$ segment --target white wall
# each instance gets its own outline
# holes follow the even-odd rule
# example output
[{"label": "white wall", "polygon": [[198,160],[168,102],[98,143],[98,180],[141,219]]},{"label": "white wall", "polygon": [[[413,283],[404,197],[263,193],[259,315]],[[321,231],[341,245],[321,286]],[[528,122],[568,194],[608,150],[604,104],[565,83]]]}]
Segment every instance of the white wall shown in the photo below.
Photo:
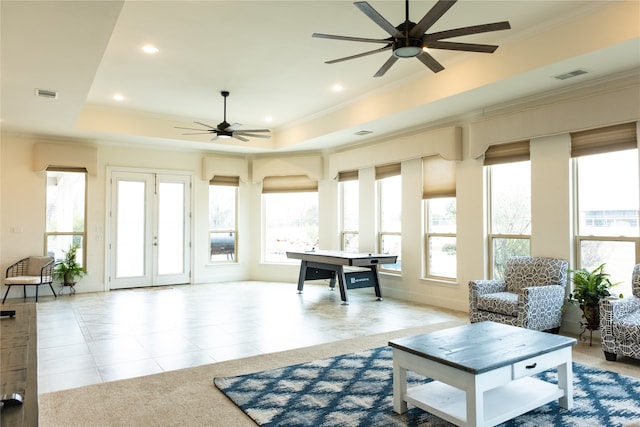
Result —
[{"label": "white wall", "polygon": [[[359,167],[360,199],[360,249],[364,252],[376,251],[376,196],[374,166],[382,151],[387,162],[400,161],[402,166],[403,198],[403,270],[401,276],[385,274],[381,277],[384,295],[466,311],[468,306],[468,281],[486,277],[487,266],[484,194],[482,146],[531,138],[532,184],[532,254],[554,256],[572,260],[570,164],[569,153],[570,131],[599,126],[640,119],[640,106],[628,94],[640,91],[640,85],[636,80],[630,85],[626,81],[622,92],[610,84],[578,91],[573,99],[565,92],[561,102],[535,100],[535,109],[524,105],[497,109],[491,114],[486,113],[427,128],[425,135],[439,135],[442,128],[461,130],[461,160],[457,162],[457,231],[458,279],[453,283],[423,279],[421,168],[420,153],[432,153],[435,142],[414,137],[388,140],[339,152],[307,155],[322,157],[322,178],[319,183],[320,246],[323,250],[339,248],[338,182],[333,175],[332,160],[349,161],[363,159]],[[102,145],[98,149],[98,173],[88,179],[88,216],[87,221],[88,275],[77,284],[78,293],[102,291],[108,288],[106,267],[108,236],[108,170],[115,168],[135,168],[186,171],[193,175],[193,232],[192,283],[201,283],[251,279],[292,282],[292,292],[298,276],[298,264],[284,266],[261,263],[262,241],[261,183],[250,180],[240,183],[238,264],[208,265],[208,181],[202,175],[204,153],[144,149]],[[37,140],[3,133],[0,148],[0,253],[3,271],[11,263],[24,256],[44,253],[45,175],[33,170],[33,147]],[[607,105],[616,105],[606,115],[606,124],[599,112],[605,99]],[[577,324],[577,314],[569,312],[565,324]],[[569,119],[564,130],[561,115],[566,113]],[[21,289],[13,289],[10,297],[20,297]],[[514,116],[521,125],[513,125]],[[400,143],[404,149],[393,150]],[[398,152],[398,159],[388,158]],[[563,112],[562,105],[572,110]],[[250,165],[254,158],[246,158]]]}]

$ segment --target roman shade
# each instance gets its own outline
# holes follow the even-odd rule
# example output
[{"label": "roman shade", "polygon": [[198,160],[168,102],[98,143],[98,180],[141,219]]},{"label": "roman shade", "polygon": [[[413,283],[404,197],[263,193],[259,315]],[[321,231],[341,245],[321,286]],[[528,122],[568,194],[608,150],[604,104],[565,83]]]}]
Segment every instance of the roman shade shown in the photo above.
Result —
[{"label": "roman shade", "polygon": [[296,192],[318,192],[318,182],[304,175],[292,175],[290,176],[268,176],[263,178],[262,185],[262,194],[271,193]]},{"label": "roman shade", "polygon": [[209,182],[210,185],[233,186],[234,186],[238,187],[239,185],[240,177],[238,176],[215,175]]},{"label": "roman shade", "polygon": [[611,126],[571,133],[571,156],[575,157],[637,148],[636,122],[622,124]]},{"label": "roman shade", "polygon": [[456,197],[456,162],[444,159],[439,156],[430,156],[422,159],[423,191],[423,199],[439,198],[444,197]]},{"label": "roman shade", "polygon": [[484,154],[484,165],[487,166],[497,164],[509,163],[523,161],[528,161],[530,158],[530,152],[529,141],[522,141],[502,144],[494,145],[488,147]]},{"label": "roman shade", "polygon": [[350,170],[352,171],[347,171],[339,172],[338,175],[338,181],[341,182],[349,181],[358,180],[359,174],[358,170]]},{"label": "roman shade", "polygon": [[391,164],[381,165],[375,167],[375,179],[377,180],[386,178],[399,175],[401,174],[401,163],[393,163]]}]

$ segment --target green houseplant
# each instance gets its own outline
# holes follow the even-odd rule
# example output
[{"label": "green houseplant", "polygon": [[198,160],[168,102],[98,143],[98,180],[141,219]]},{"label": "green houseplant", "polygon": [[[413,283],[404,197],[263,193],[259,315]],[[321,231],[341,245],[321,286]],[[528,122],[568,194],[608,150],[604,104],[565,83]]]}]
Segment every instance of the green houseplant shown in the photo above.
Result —
[{"label": "green houseplant", "polygon": [[587,330],[591,332],[599,328],[599,301],[602,299],[612,295],[609,289],[617,285],[619,283],[611,283],[608,274],[604,272],[605,263],[603,263],[591,271],[585,269],[569,270],[572,275],[571,280],[573,284],[573,292],[569,294],[567,301],[579,306],[582,311],[582,323],[583,333]]},{"label": "green houseplant", "polygon": [[53,271],[53,275],[54,279],[62,281],[63,284],[74,284],[76,278],[80,278],[86,274],[86,270],[77,263],[76,258],[77,251],[79,247],[77,244],[72,244],[65,253],[64,259],[56,264]]}]

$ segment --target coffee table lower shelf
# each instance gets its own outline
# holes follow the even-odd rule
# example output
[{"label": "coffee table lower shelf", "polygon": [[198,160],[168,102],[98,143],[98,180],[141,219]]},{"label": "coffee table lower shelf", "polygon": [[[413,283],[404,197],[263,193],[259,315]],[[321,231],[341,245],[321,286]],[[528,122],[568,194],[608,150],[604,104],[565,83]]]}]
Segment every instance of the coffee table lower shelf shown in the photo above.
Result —
[{"label": "coffee table lower shelf", "polygon": [[[483,406],[485,419],[480,421],[480,425],[495,425],[506,421],[560,398],[564,396],[564,390],[560,389],[557,385],[529,377],[525,377],[484,392],[484,402]],[[438,381],[433,381],[424,385],[409,388],[403,400],[432,414],[458,425],[466,425],[467,400],[465,391]]]}]

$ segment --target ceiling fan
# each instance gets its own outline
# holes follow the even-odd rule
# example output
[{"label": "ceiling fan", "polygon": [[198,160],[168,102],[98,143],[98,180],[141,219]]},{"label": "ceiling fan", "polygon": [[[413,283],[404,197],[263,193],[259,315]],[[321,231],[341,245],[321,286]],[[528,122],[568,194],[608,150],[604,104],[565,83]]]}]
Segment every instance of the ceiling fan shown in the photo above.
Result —
[{"label": "ceiling fan", "polygon": [[266,135],[261,133],[269,133],[270,129],[251,129],[241,130],[237,129],[242,125],[238,123],[230,124],[226,121],[226,101],[230,91],[220,91],[224,99],[224,114],[223,121],[215,127],[196,121],[193,122],[202,126],[203,126],[207,129],[201,129],[175,126],[176,128],[197,131],[199,132],[184,133],[183,135],[214,134],[214,136],[211,141],[221,138],[234,138],[245,142],[249,141],[248,137],[265,138],[270,138],[270,135]]},{"label": "ceiling fan", "polygon": [[410,58],[415,57],[435,73],[442,71],[444,67],[424,49],[441,49],[474,52],[493,53],[499,46],[491,45],[446,41],[442,40],[468,35],[494,31],[510,29],[509,21],[498,22],[464,27],[431,33],[426,33],[433,25],[440,18],[455,4],[457,0],[439,0],[424,16],[417,24],[409,20],[409,1],[405,0],[405,7],[406,17],[404,22],[395,27],[390,23],[369,4],[365,1],[354,2],[354,5],[391,36],[384,39],[377,39],[313,33],[312,37],[340,40],[385,44],[383,48],[325,62],[331,64],[390,50],[392,54],[389,58],[376,73],[374,77],[382,77],[399,58]]}]

